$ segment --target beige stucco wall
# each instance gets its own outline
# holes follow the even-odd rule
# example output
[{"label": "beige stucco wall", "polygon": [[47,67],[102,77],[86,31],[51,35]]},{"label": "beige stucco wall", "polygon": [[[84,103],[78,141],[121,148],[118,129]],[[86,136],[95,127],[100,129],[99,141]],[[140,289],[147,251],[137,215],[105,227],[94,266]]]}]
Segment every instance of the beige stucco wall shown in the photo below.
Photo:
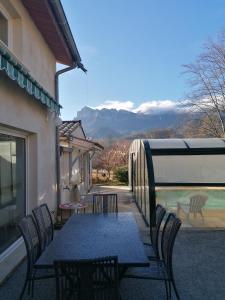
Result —
[{"label": "beige stucco wall", "polygon": [[48,111],[46,107],[39,104],[36,99],[31,97],[14,82],[13,82],[0,72],[0,125],[13,127],[15,130],[24,131],[27,136],[28,148],[28,172],[31,172],[28,177],[30,182],[28,186],[33,185],[37,186],[37,190],[33,197],[29,197],[29,204],[28,211],[31,211],[32,208],[39,203],[47,200],[51,208],[55,208],[55,191],[56,177],[55,173],[56,157],[55,153],[56,137],[55,131],[57,118],[55,118],[55,114]]},{"label": "beige stucco wall", "polygon": [[[26,158],[27,164],[26,168],[27,174],[26,178],[27,196],[27,213],[31,213],[33,208],[41,203],[46,202],[52,211],[56,209],[56,156],[55,152],[56,136],[55,131],[57,119],[54,113],[50,113],[45,106],[40,105],[35,99],[30,96],[14,82],[0,71],[0,131],[12,134],[14,133],[26,135]],[[11,254],[0,260],[0,281],[20,260],[23,253],[23,244],[21,243]]]},{"label": "beige stucco wall", "polygon": [[21,61],[28,70],[34,79],[41,85],[54,97],[55,92],[54,89],[54,77],[56,69],[56,62],[55,58],[53,54],[35,25],[29,15],[27,11],[22,4],[20,0],[0,0],[0,10],[5,16],[8,20],[9,24],[9,43],[8,47],[11,52]]},{"label": "beige stucco wall", "polygon": [[[26,139],[26,198],[27,214],[31,213],[33,208],[44,202],[46,202],[51,210],[56,210],[56,155],[55,151],[56,145],[56,124],[59,121],[55,114],[50,112],[35,99],[30,96],[2,72],[0,72],[0,132],[11,134],[22,134]],[[31,75],[51,96],[55,97],[55,85],[56,59],[45,41],[33,22],[20,0],[0,0],[0,12],[8,19],[9,29],[9,34],[8,49],[25,67],[29,71]],[[25,255],[25,250],[22,237],[0,256],[0,283],[15,267]]]}]

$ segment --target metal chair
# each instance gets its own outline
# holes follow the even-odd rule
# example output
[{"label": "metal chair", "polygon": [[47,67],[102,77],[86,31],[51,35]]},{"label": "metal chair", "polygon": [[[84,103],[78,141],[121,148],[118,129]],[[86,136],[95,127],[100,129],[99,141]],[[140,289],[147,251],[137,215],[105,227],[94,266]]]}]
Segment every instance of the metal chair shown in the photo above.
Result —
[{"label": "metal chair", "polygon": [[200,214],[203,221],[204,219],[202,209],[205,205],[207,200],[208,199],[206,195],[195,195],[190,198],[190,202],[188,204],[186,203],[177,202],[177,212],[178,216],[181,210],[182,210],[188,221],[191,213],[195,216],[193,217],[196,218],[198,213],[199,214]]},{"label": "metal chair", "polygon": [[37,207],[32,211],[36,222],[37,224],[40,237],[41,245],[41,253],[46,248],[53,239],[54,235],[54,230],[53,223],[52,219],[51,214],[47,205],[48,204],[42,204],[38,207]]},{"label": "metal chair", "polygon": [[145,246],[147,246],[148,252],[148,258],[151,260],[159,259],[160,258],[159,247],[159,239],[160,227],[163,219],[166,213],[166,209],[162,206],[163,205],[157,204],[155,212],[155,226],[151,226],[150,229],[150,233],[151,243],[144,243]]},{"label": "metal chair", "polygon": [[176,215],[171,212],[168,216],[163,229],[162,235],[161,248],[162,256],[162,260],[158,260],[152,261],[150,267],[146,268],[135,268],[135,270],[128,271],[123,278],[145,279],[148,280],[159,280],[165,282],[166,294],[167,299],[171,298],[171,284],[173,288],[177,299],[180,299],[175,283],[173,271],[172,260],[173,250],[175,239],[179,230],[181,223],[180,219],[176,217]]},{"label": "metal chair", "polygon": [[35,264],[41,253],[40,238],[36,223],[35,222],[32,216],[33,215],[29,215],[25,217],[19,222],[18,227],[23,237],[25,243],[27,255],[27,269],[25,281],[20,296],[20,300],[22,299],[28,283],[28,294],[30,294],[30,290],[33,297],[34,281],[37,280],[52,278],[53,276],[54,275],[38,276],[36,275],[37,271],[34,267]]},{"label": "metal chair", "polygon": [[93,197],[93,213],[118,213],[118,207],[117,194],[94,194]]},{"label": "metal chair", "polygon": [[85,300],[89,299],[96,300],[119,300],[119,284],[118,265],[118,261],[117,257],[104,257],[90,260],[59,261],[55,261],[54,263],[56,278],[56,292],[57,300],[64,300],[68,299]]}]

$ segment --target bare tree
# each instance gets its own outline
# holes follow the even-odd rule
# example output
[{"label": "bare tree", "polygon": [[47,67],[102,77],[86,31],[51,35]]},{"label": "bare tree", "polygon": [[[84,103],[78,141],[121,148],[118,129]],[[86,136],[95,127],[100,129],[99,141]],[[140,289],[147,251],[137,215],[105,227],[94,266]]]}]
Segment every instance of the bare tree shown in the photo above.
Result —
[{"label": "bare tree", "polygon": [[189,84],[193,91],[188,96],[188,106],[195,112],[199,112],[202,117],[201,127],[204,132],[217,137],[221,137],[225,135],[225,120],[224,116],[225,110],[225,32],[222,32],[215,41],[209,40],[204,46],[204,52],[200,54],[195,63],[184,65],[185,72],[189,77]]},{"label": "bare tree", "polygon": [[105,169],[109,172],[116,169],[117,167],[125,165],[128,163],[128,153],[129,149],[130,141],[124,140],[118,140],[120,141],[115,141],[112,143],[108,143],[108,141],[105,141],[104,145],[104,149],[95,159],[94,164],[93,162],[93,167],[99,169]]}]

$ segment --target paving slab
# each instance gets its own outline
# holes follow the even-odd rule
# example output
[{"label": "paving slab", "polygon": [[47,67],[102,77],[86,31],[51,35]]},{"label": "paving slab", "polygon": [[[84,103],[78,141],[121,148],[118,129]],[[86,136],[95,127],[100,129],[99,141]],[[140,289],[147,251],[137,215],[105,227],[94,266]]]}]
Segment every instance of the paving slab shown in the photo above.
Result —
[{"label": "paving slab", "polygon": [[[174,250],[174,273],[181,299],[186,300],[221,300],[225,299],[225,286],[224,282],[225,274],[225,231],[221,230],[180,230],[177,237]],[[155,300],[166,299],[165,292],[164,283],[146,280],[126,279],[121,281],[121,294],[123,300]],[[119,201],[119,212],[129,211],[134,213],[136,220],[139,226],[140,232],[144,241],[149,240],[149,229],[143,221],[129,192],[128,188],[114,187],[102,187],[96,186],[92,192],[117,192]],[[25,277],[26,265],[25,260],[17,269],[8,280],[0,289],[0,299],[7,300],[11,300],[18,299],[21,288]],[[42,281],[35,283],[35,291],[34,300],[41,299],[55,299],[55,283],[53,279]],[[24,300],[33,298],[25,295]]]}]

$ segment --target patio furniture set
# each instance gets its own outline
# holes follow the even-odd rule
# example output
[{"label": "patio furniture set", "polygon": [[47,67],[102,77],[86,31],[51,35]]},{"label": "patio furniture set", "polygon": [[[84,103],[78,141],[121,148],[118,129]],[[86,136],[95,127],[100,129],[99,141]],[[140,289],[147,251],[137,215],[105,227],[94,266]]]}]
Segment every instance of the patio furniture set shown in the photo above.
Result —
[{"label": "patio furniture set", "polygon": [[[27,253],[27,268],[26,279],[20,295],[21,300],[28,285],[28,294],[34,295],[34,281],[43,279],[56,278],[56,300],[68,299],[95,300],[121,299],[119,291],[119,284],[122,279],[128,278],[161,280],[165,282],[167,300],[171,295],[171,284],[173,287],[178,300],[179,298],[173,275],[172,264],[172,255],[175,238],[181,224],[180,220],[173,214],[168,214],[163,228],[162,235],[160,235],[160,227],[167,210],[158,204],[155,213],[155,225],[150,227],[151,244],[143,244],[140,238],[137,224],[132,213],[118,213],[117,194],[95,194],[93,198],[93,214],[73,214],[55,237],[53,223],[47,204],[43,204],[33,210],[33,216],[29,215],[23,218],[18,226],[25,242]],[[161,243],[161,251],[159,251],[159,243]],[[47,273],[42,274],[44,269]]]}]

